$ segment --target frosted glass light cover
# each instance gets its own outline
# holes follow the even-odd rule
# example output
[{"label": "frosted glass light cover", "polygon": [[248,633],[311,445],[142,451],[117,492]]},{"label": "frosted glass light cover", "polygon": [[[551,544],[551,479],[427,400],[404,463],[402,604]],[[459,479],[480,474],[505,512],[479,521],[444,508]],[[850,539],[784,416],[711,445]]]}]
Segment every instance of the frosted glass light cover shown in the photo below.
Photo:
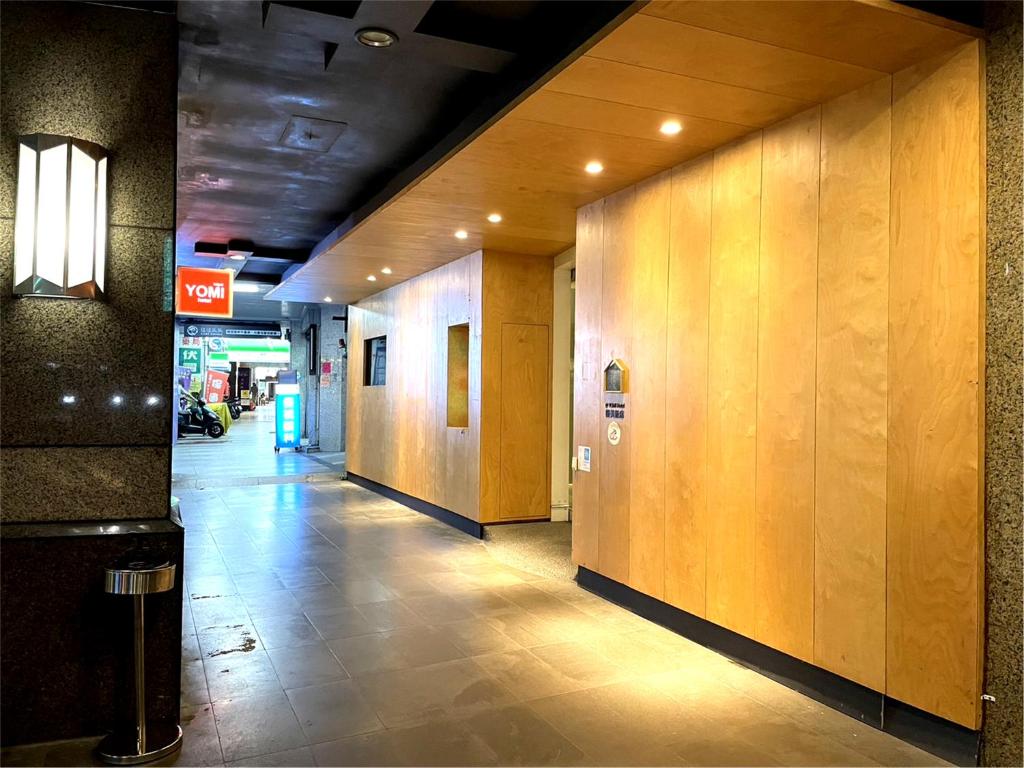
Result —
[{"label": "frosted glass light cover", "polygon": [[55,146],[40,152],[39,171],[39,182],[37,202],[36,273],[39,277],[55,285],[64,286],[64,268],[67,239],[66,233],[67,211],[67,146]]},{"label": "frosted glass light cover", "polygon": [[105,157],[99,160],[97,168],[96,220],[95,241],[95,273],[94,278],[100,294],[105,292],[105,280],[107,233],[107,161]]},{"label": "frosted glass light cover", "polygon": [[78,147],[72,146],[71,153],[71,174],[68,222],[67,281],[69,287],[78,286],[91,280],[93,275],[96,219],[96,162]]},{"label": "frosted glass light cover", "polygon": [[19,139],[18,185],[16,199],[14,293],[21,295],[96,298],[102,295],[105,282],[107,231],[107,154],[105,149],[93,143],[68,137],[34,133]]},{"label": "frosted glass light cover", "polygon": [[18,178],[16,205],[14,282],[17,287],[32,277],[35,243],[35,213],[37,153],[33,148],[21,143],[19,149]]}]

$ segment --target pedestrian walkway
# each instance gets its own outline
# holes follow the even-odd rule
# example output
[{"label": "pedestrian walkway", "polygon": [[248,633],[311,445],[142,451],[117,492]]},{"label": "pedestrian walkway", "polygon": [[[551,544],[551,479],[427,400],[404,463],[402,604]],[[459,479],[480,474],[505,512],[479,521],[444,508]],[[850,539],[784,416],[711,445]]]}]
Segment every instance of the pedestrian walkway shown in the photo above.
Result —
[{"label": "pedestrian walkway", "polygon": [[341,478],[344,472],[344,453],[297,452],[293,450],[274,451],[275,433],[274,404],[270,403],[250,412],[243,412],[239,419],[233,421],[226,435],[218,439],[192,435],[178,439],[173,449],[172,483],[176,493],[184,490],[219,487],[329,481]]},{"label": "pedestrian walkway", "polygon": [[[282,765],[617,765],[626,766],[724,765],[945,765],[939,759],[824,706],[577,587],[573,581],[539,576],[495,561],[485,544],[346,481],[185,491],[180,498],[186,533],[182,722],[185,733],[183,750],[164,764],[263,766]],[[5,752],[4,765],[88,764],[90,741]]]}]

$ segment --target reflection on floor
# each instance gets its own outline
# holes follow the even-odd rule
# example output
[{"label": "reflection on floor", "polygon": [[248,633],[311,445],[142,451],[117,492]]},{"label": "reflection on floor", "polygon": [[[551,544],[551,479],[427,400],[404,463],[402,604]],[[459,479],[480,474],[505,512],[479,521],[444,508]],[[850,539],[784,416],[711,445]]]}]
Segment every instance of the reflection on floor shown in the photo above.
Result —
[{"label": "reflection on floor", "polygon": [[486,527],[484,543],[491,556],[500,563],[538,575],[554,579],[569,580],[574,579],[575,571],[571,561],[571,526],[569,522],[534,522],[536,523],[492,525]]},{"label": "reflection on floor", "polygon": [[[578,588],[573,582],[540,577],[497,562],[483,543],[346,482],[228,488],[183,493],[181,506],[187,523],[182,722],[186,733],[183,751],[167,762],[187,765],[738,765],[938,765],[941,760],[821,705]],[[90,759],[83,743],[5,752],[4,764],[76,764]]]},{"label": "reflection on floor", "polygon": [[274,452],[275,406],[271,403],[251,412],[243,412],[238,420],[234,420],[225,436],[215,439],[202,435],[179,438],[173,449],[172,475],[175,492],[181,490],[246,485],[328,481],[339,478],[344,470],[344,453],[308,453],[282,449],[279,454]]}]

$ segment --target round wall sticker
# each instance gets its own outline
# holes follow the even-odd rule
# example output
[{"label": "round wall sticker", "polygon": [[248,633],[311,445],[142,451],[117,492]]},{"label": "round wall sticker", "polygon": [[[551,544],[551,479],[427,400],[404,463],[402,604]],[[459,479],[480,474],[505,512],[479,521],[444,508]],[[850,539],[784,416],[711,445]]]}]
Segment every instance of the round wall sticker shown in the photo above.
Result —
[{"label": "round wall sticker", "polygon": [[608,440],[611,445],[618,445],[621,438],[621,428],[617,422],[612,421],[608,424],[607,433]]}]

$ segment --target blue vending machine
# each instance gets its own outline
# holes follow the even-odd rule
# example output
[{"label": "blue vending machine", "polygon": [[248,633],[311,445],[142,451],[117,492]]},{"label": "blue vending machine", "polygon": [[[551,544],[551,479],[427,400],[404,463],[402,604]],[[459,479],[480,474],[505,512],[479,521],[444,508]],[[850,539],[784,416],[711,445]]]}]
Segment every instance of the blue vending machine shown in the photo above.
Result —
[{"label": "blue vending machine", "polygon": [[275,454],[283,448],[299,449],[301,443],[300,392],[298,383],[278,383],[275,392],[276,423],[275,436]]}]

